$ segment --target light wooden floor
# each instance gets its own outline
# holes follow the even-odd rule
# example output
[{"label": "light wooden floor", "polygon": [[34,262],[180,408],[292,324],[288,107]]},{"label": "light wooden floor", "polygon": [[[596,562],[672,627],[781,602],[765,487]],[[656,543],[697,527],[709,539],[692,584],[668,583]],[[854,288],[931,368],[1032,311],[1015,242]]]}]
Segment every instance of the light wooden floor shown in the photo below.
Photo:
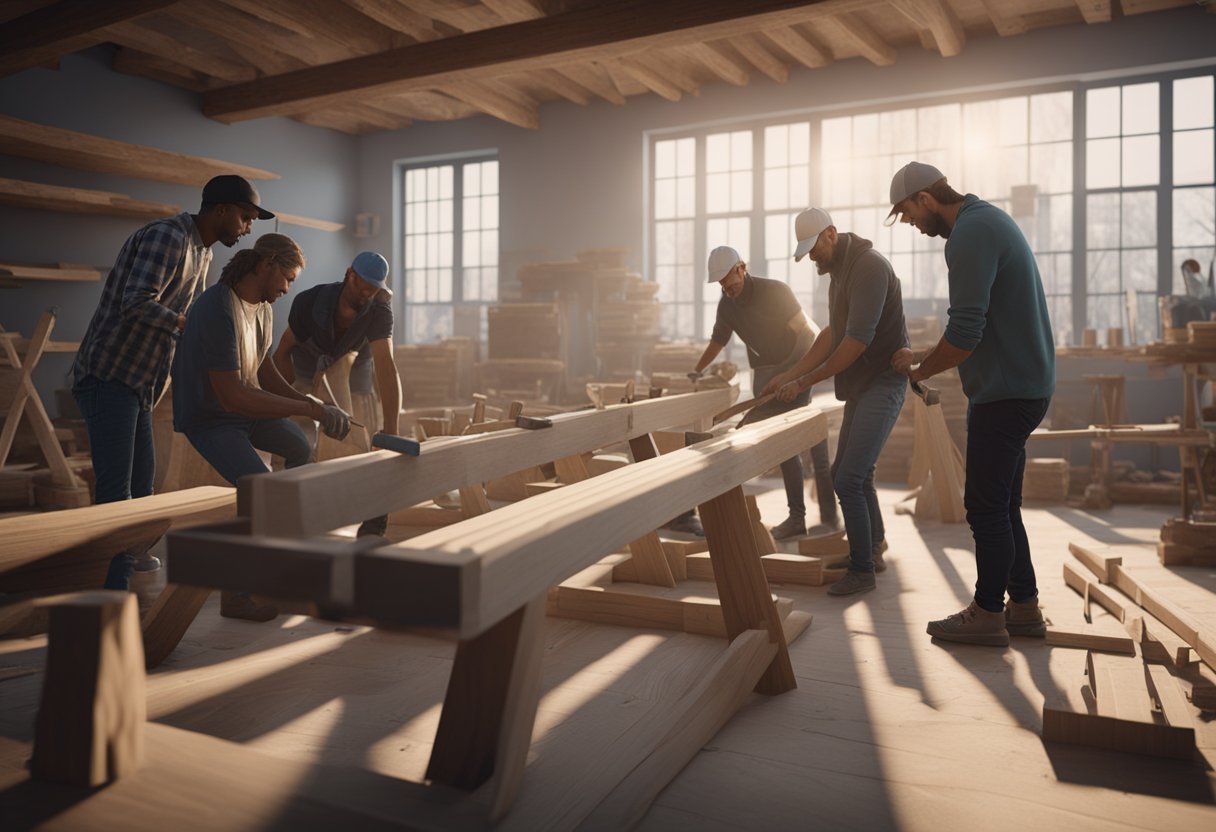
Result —
[{"label": "light wooden floor", "polygon": [[[958,611],[969,600],[975,573],[967,525],[915,525],[889,508],[902,492],[882,491],[891,550],[876,592],[839,600],[819,588],[776,587],[816,617],[810,629],[790,647],[799,688],[776,698],[755,696],[662,793],[638,828],[646,830],[973,829],[1000,830],[1216,829],[1216,724],[1199,721],[1200,744],[1208,766],[1043,744],[1038,735],[1043,698],[1083,685],[1084,651],[1047,648],[1039,639],[1016,639],[1009,649],[938,645],[925,636],[925,621]],[[423,776],[453,651],[451,644],[419,637],[342,627],[293,615],[260,625],[221,619],[214,596],[176,653],[148,680],[149,719],[248,745],[275,757],[349,765],[416,780]],[[523,789],[504,829],[569,828],[582,806],[596,803],[597,767],[678,678],[712,663],[721,645],[711,638],[547,620],[543,697]],[[1045,613],[1059,622],[1079,619],[1080,600],[1060,579],[1069,540],[1100,545],[1154,540],[1171,507],[1120,506],[1100,514],[1059,507],[1026,511]],[[41,674],[0,681],[0,739],[29,741]],[[1171,570],[1192,611],[1212,615],[1216,570],[1184,568]],[[39,666],[42,640],[0,642],[0,666]],[[780,482],[768,482],[759,502],[768,523],[785,518]],[[1150,547],[1142,559],[1156,563]]]}]

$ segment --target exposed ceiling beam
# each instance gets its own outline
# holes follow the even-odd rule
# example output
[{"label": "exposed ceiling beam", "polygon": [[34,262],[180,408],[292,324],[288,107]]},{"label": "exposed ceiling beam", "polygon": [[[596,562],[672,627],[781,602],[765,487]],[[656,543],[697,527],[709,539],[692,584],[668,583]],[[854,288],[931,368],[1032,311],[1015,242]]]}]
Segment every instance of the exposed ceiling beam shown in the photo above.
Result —
[{"label": "exposed ceiling beam", "polygon": [[832,18],[831,22],[838,28],[844,38],[848,40],[861,55],[876,65],[885,66],[894,64],[896,56],[896,50],[859,16],[854,14],[845,14]]},{"label": "exposed ceiling beam", "polygon": [[699,89],[700,83],[688,70],[689,63],[682,54],[675,54],[667,52],[648,52],[631,56],[635,62],[639,62],[667,78],[684,92],[695,96],[699,95]]},{"label": "exposed ceiling beam", "polygon": [[205,8],[184,3],[171,11],[172,17],[187,25],[213,33],[227,40],[231,48],[264,73],[277,75],[306,68],[309,64],[323,60],[311,43],[295,34],[223,4],[212,4]]},{"label": "exposed ceiling beam", "polygon": [[6,22],[0,29],[0,76],[8,75],[55,60],[63,55],[104,42],[105,38],[96,30],[150,13],[174,4],[177,0],[108,0],[102,3],[91,0],[62,0]]},{"label": "exposed ceiling beam", "polygon": [[669,79],[640,60],[640,55],[629,58],[622,58],[617,63],[622,70],[651,91],[670,101],[678,101],[682,98],[683,90]]},{"label": "exposed ceiling beam", "polygon": [[1086,23],[1092,24],[1112,21],[1112,5],[1111,0],[1075,0],[1076,5],[1080,11]]},{"label": "exposed ceiling beam", "polygon": [[195,92],[203,92],[223,82],[187,67],[182,64],[124,46],[116,49],[110,63],[111,70],[117,73],[146,78]]},{"label": "exposed ceiling beam", "polygon": [[307,38],[325,41],[341,53],[334,60],[377,52],[415,42],[414,38],[407,37],[397,30],[389,28],[337,0],[311,0],[305,4],[298,0],[222,0],[225,4]]},{"label": "exposed ceiling beam", "polygon": [[151,29],[139,23],[126,22],[113,25],[103,30],[105,39],[119,45],[180,65],[183,69],[200,73],[229,83],[252,80],[258,75],[253,67],[217,56],[213,50],[199,48],[200,44],[185,42],[160,31]]},{"label": "exposed ceiling beam", "polygon": [[494,12],[507,23],[511,23],[540,18],[545,16],[545,11],[536,0],[482,0],[482,4]]},{"label": "exposed ceiling beam", "polygon": [[375,103],[417,120],[438,121],[450,121],[477,115],[482,112],[467,103],[435,91],[420,91],[416,92],[375,99]]},{"label": "exposed ceiling beam", "polygon": [[754,35],[747,33],[739,33],[730,39],[731,45],[745,58],[764,74],[777,83],[782,84],[788,80],[789,68],[776,56]]},{"label": "exposed ceiling beam", "polygon": [[998,34],[1003,37],[1013,36],[1026,33],[1029,29],[1025,20],[1021,15],[1009,11],[1006,4],[1006,0],[981,0],[987,14]]},{"label": "exposed ceiling beam", "polygon": [[625,98],[615,85],[611,77],[603,67],[593,62],[589,62],[581,65],[570,65],[561,67],[560,71],[565,75],[605,100],[616,105],[621,105],[625,104]]},{"label": "exposed ceiling beam", "polygon": [[817,68],[825,66],[832,62],[831,53],[794,27],[780,27],[764,30],[763,34],[797,61],[810,68]]},{"label": "exposed ceiling beam", "polygon": [[927,29],[936,48],[943,57],[951,57],[960,54],[965,43],[965,33],[961,23],[950,7],[942,0],[893,0],[893,5],[919,28]]},{"label": "exposed ceiling beam", "polygon": [[695,43],[681,47],[682,51],[692,59],[698,62],[723,81],[738,86],[743,86],[747,84],[750,77],[748,67],[741,61],[729,54],[716,43]]},{"label": "exposed ceiling beam", "polygon": [[504,84],[490,80],[482,81],[457,81],[446,84],[439,91],[465,102],[490,115],[514,125],[528,129],[539,129],[539,109],[536,101]]},{"label": "exposed ceiling beam", "polygon": [[203,109],[207,115],[228,122],[293,112],[360,95],[380,95],[441,86],[454,80],[490,78],[513,72],[556,67],[584,60],[603,60],[648,50],[734,36],[743,20],[749,28],[770,28],[874,6],[876,0],[750,0],[744,4],[735,0],[619,0],[450,38],[402,47],[377,54],[305,69],[203,94]]},{"label": "exposed ceiling beam", "polygon": [[441,32],[432,19],[416,11],[397,0],[344,0],[346,5],[389,28],[407,35],[418,41],[423,42],[439,39],[449,33]]},{"label": "exposed ceiling beam", "polygon": [[594,94],[569,77],[556,70],[550,69],[542,69],[533,71],[522,76],[543,86],[569,101],[582,105],[586,105]]}]

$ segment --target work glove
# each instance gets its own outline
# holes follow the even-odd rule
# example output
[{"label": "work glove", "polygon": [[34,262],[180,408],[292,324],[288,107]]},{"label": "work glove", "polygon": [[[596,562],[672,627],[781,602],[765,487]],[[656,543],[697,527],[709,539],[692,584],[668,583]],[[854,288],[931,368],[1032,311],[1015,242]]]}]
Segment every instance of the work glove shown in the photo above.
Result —
[{"label": "work glove", "polygon": [[321,403],[321,414],[318,420],[321,429],[326,436],[340,441],[346,438],[350,431],[351,416],[341,408],[335,405]]}]

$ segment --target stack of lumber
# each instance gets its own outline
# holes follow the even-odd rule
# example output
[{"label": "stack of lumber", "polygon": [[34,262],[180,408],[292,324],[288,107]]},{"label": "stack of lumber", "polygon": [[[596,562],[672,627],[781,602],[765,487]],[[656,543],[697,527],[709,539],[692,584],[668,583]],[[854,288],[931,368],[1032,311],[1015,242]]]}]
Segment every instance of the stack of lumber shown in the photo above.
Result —
[{"label": "stack of lumber", "polygon": [[1188,336],[1188,342],[1194,346],[1206,349],[1216,349],[1216,321],[1192,321],[1187,324]]},{"label": "stack of lumber", "polygon": [[1188,760],[1194,757],[1196,706],[1188,701],[1195,673],[1178,674],[1198,657],[1209,672],[1216,664],[1216,629],[1211,622],[1216,608],[1211,593],[1159,567],[1145,546],[1090,548],[1073,543],[1068,547],[1077,560],[1064,563],[1064,582],[1082,596],[1086,621],[1093,621],[1097,605],[1122,625],[1129,639],[1116,632],[1096,633],[1093,628],[1049,629],[1048,644],[1089,650],[1084,659],[1088,685],[1078,691],[1064,691],[1063,699],[1048,698],[1043,711],[1043,740]]},{"label": "stack of lumber", "polygon": [[460,348],[439,344],[398,346],[394,348],[394,356],[402,386],[403,401],[411,407],[450,404],[459,400],[459,368],[462,357]]},{"label": "stack of lumber", "polygon": [[1067,460],[1060,458],[1026,459],[1022,488],[1023,499],[1063,503],[1068,498],[1070,481],[1070,468]]},{"label": "stack of lumber", "polygon": [[700,345],[689,342],[661,342],[655,344],[651,350],[649,361],[651,374],[660,373],[683,376],[694,368],[704,349],[704,344]]},{"label": "stack of lumber", "polygon": [[576,258],[580,261],[594,266],[608,268],[625,268],[627,259],[630,249],[621,247],[607,247],[603,248],[592,248],[580,250],[576,254]]},{"label": "stack of lumber", "polygon": [[635,373],[646,369],[646,359],[659,337],[660,306],[656,298],[658,283],[643,280],[639,275],[629,275],[623,299],[614,298],[601,301],[598,312],[596,352],[601,366],[601,376],[607,378],[634,377]]},{"label": "stack of lumber", "polygon": [[1164,565],[1190,565],[1210,567],[1216,566],[1216,522],[1204,522],[1191,518],[1174,517],[1168,520],[1162,525],[1157,549],[1160,562]]},{"label": "stack of lumber", "polygon": [[521,401],[531,404],[556,404],[561,397],[566,366],[563,361],[541,358],[489,359],[475,366],[476,385],[478,390],[492,397]]},{"label": "stack of lumber", "polygon": [[560,360],[563,350],[563,329],[558,305],[553,303],[517,303],[489,307],[488,312],[488,359],[538,358]]}]

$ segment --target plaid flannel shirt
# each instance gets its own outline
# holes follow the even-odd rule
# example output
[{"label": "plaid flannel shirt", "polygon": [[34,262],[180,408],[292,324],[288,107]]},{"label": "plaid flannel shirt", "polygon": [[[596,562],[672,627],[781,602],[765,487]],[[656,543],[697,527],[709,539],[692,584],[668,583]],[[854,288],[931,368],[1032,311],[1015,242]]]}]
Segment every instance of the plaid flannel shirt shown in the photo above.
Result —
[{"label": "plaid flannel shirt", "polygon": [[211,249],[203,244],[190,212],[149,223],[127,239],[107,277],[101,299],[78,350],[72,373],[77,383],[87,375],[124,384],[136,391],[145,409],[151,409],[164,392],[178,335],[177,316],[185,313],[203,288],[212,255]]}]

